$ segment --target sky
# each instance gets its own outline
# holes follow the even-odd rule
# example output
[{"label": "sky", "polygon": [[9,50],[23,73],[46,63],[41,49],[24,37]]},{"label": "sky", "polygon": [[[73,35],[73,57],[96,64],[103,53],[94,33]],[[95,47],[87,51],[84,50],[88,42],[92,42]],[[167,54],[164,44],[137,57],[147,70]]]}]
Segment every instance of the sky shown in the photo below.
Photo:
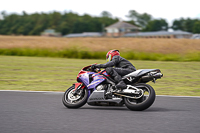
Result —
[{"label": "sky", "polygon": [[196,18],[200,19],[200,0],[0,0],[0,13],[1,11],[5,11],[8,13],[22,13],[22,11],[25,11],[30,14],[38,12],[39,13],[44,12],[46,13],[54,11],[64,12],[64,11],[68,12],[71,11],[71,12],[79,14],[79,15],[88,14],[92,16],[101,16],[99,15],[103,12],[101,11],[107,11],[112,14],[113,18],[117,17],[125,21],[130,20],[126,16],[130,10],[135,10],[139,13],[147,13],[153,16],[153,18],[157,19],[161,18],[166,19],[166,20],[169,24],[173,22],[174,19],[180,19],[181,17],[194,19]]}]

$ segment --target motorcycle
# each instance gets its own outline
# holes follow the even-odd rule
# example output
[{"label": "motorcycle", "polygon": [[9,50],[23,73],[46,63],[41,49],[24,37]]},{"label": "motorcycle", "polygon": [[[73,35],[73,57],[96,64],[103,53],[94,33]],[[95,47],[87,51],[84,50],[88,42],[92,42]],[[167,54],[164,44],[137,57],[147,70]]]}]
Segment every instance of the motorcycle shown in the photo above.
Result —
[{"label": "motorcycle", "polygon": [[147,82],[152,81],[155,83],[156,80],[162,77],[163,77],[163,75],[159,69],[140,69],[132,72],[122,77],[123,81],[127,84],[127,88],[126,88],[122,90],[117,90],[117,91],[112,87],[116,85],[116,84],[114,80],[106,73],[105,69],[102,70],[98,68],[94,69],[91,68],[92,65],[90,65],[83,68],[82,68],[77,77],[77,79],[78,83],[74,83],[71,87],[66,90],[62,98],[62,101],[64,105],[68,108],[79,108],[87,103],[88,105],[95,106],[124,106],[124,103],[128,109],[135,111],[140,111],[144,110],[148,108],[154,103],[156,95],[154,90],[150,85],[146,84]]}]

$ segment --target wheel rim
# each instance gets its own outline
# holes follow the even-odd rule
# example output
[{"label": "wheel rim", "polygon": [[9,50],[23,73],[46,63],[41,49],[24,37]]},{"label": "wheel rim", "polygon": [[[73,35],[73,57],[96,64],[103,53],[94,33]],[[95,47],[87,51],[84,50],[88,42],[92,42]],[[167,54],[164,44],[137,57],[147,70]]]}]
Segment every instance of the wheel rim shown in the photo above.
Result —
[{"label": "wheel rim", "polygon": [[68,94],[68,99],[71,101],[78,101],[76,100],[80,99],[81,96],[79,95],[74,95],[74,90],[71,90]]},{"label": "wheel rim", "polygon": [[72,89],[67,93],[65,95],[65,101],[68,103],[72,104],[76,104],[82,101],[83,98],[85,94],[85,91],[81,90],[75,95],[74,94],[74,89]]},{"label": "wheel rim", "polygon": [[132,104],[136,105],[141,104],[147,100],[149,98],[150,94],[150,89],[148,87],[144,86],[134,86],[137,87],[139,89],[144,91],[144,95],[139,99],[127,98],[127,101],[131,104]]}]

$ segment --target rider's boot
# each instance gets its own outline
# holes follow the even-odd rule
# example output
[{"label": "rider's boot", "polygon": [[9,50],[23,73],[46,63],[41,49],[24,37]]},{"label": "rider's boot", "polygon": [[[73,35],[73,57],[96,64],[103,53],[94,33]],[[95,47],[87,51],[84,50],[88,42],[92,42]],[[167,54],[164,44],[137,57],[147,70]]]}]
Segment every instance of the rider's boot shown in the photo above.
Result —
[{"label": "rider's boot", "polygon": [[118,81],[118,84],[114,87],[115,91],[116,93],[116,91],[120,91],[126,88],[127,88],[127,86],[122,79],[119,83]]},{"label": "rider's boot", "polygon": [[121,81],[119,82],[118,83],[118,84],[114,86],[113,85],[110,91],[109,89],[106,93],[106,98],[108,99],[112,99],[112,93],[115,92],[120,92],[124,89],[128,87],[127,86],[124,82],[125,81]]}]

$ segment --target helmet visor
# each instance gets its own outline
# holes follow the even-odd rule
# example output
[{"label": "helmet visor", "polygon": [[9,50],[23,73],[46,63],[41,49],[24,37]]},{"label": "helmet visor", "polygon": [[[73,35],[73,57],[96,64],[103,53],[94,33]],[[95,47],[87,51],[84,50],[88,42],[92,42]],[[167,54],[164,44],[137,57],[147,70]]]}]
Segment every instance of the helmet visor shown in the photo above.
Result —
[{"label": "helmet visor", "polygon": [[112,56],[111,55],[110,53],[107,58],[107,62],[111,61]]}]

